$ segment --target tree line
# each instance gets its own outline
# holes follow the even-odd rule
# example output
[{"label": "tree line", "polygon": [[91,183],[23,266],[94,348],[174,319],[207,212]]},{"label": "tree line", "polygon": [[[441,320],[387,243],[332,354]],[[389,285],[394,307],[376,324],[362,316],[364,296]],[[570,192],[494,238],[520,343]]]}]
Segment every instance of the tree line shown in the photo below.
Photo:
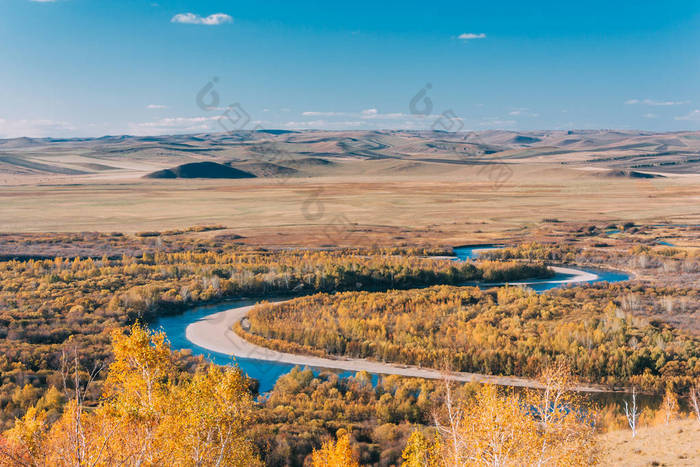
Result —
[{"label": "tree line", "polygon": [[226,252],[206,251],[147,251],[138,256],[123,255],[113,258],[64,258],[0,261],[0,427],[5,427],[41,398],[47,388],[60,385],[60,356],[68,342],[78,350],[82,366],[90,367],[92,362],[108,360],[110,332],[137,321],[147,322],[157,316],[181,312],[198,304],[240,297],[267,297],[273,295],[302,295],[315,292],[331,292],[342,290],[403,288],[420,287],[438,283],[454,284],[506,276],[516,278],[531,274],[549,274],[545,266],[490,262],[471,264],[408,255],[378,254],[346,250],[340,251],[284,250],[271,251],[249,248],[236,248]]},{"label": "tree line", "polygon": [[662,392],[670,383],[682,391],[700,374],[700,339],[679,331],[664,323],[650,321],[623,310],[603,288],[577,289],[550,294],[539,294],[519,288],[508,287],[483,291],[475,287],[434,286],[430,288],[401,291],[318,294],[275,304],[259,304],[248,313],[250,327],[243,331],[239,325],[235,330],[254,342],[287,352],[349,357],[495,375],[535,376],[544,368],[562,358],[569,359],[575,372],[587,381],[615,386],[638,386],[646,390]]}]

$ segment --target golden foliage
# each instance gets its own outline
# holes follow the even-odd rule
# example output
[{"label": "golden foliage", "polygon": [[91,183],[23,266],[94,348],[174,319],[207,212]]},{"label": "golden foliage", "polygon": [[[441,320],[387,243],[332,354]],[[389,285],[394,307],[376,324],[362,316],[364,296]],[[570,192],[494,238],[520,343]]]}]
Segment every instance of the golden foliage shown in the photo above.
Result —
[{"label": "golden foliage", "polygon": [[[492,385],[483,385],[473,394],[454,392],[451,384],[446,382],[443,402],[435,413],[435,429],[415,428],[408,438],[402,453],[402,467],[508,466],[554,465],[579,466],[595,465],[599,460],[594,427],[595,416],[571,390],[576,381],[566,364],[558,364],[544,370],[540,378],[542,389],[519,393],[500,390]],[[313,466],[354,465],[348,437],[340,430],[337,444],[330,440],[313,453]],[[425,432],[434,433],[429,439]]]},{"label": "golden foliage", "polygon": [[403,462],[401,467],[438,467],[441,465],[439,461],[442,448],[440,442],[440,438],[436,436],[434,441],[431,444],[420,430],[415,429],[411,434],[402,453]]},{"label": "golden foliage", "polygon": [[[19,462],[20,458],[26,461],[34,460],[36,464],[42,464],[44,460],[44,454],[42,451],[42,446],[44,442],[47,429],[46,416],[45,412],[40,412],[34,407],[30,407],[22,419],[16,419],[14,427],[7,432],[6,435],[9,442],[14,445],[14,455],[7,456],[12,460]],[[0,456],[0,464],[3,460]]]},{"label": "golden foliage", "polygon": [[[100,258],[67,258],[15,260],[0,262],[0,370],[0,393],[7,394],[23,391],[17,398],[0,397],[0,429],[10,428],[13,419],[22,416],[29,405],[35,404],[47,387],[61,385],[60,357],[70,337],[78,350],[81,364],[87,368],[110,359],[110,336],[113,329],[124,328],[136,321],[144,322],[161,315],[179,312],[200,303],[243,296],[258,297],[279,294],[299,295],[322,291],[353,290],[360,288],[404,288],[439,283],[455,284],[480,278],[485,273],[472,264],[421,257],[401,251],[390,252],[342,251],[270,251],[232,247],[230,243],[190,244],[171,243],[162,246],[170,251],[130,244],[120,236],[113,237],[96,234],[101,237],[88,242],[108,242],[102,248],[111,255]],[[71,240],[62,236],[49,236],[29,242],[56,243]],[[99,395],[98,387],[87,398],[94,401]],[[31,381],[31,385],[25,390],[23,381]],[[91,250],[74,252],[83,256]],[[125,252],[119,258],[115,252]]]},{"label": "golden foliage", "polygon": [[331,440],[324,443],[321,449],[312,451],[312,467],[359,467],[359,463],[354,458],[350,445],[349,435],[346,433],[340,433],[336,442]]},{"label": "golden foliage", "polygon": [[[599,460],[593,423],[593,414],[582,407],[563,402],[569,400],[568,382],[573,380],[567,376],[559,380],[565,369],[556,369],[543,377],[543,383],[549,382],[542,391],[519,395],[513,392],[503,393],[491,385],[482,385],[473,397],[453,400],[450,386],[446,383],[447,392],[445,402],[436,416],[436,433],[433,441],[429,441],[420,429],[415,429],[408,439],[402,453],[402,467],[521,466],[544,465],[588,466],[597,464]],[[313,454],[313,466],[348,465],[342,461],[350,458],[350,447],[346,445],[347,437],[342,437],[337,444],[329,442]],[[540,412],[540,408],[546,408],[546,412]]]},{"label": "golden foliage", "polygon": [[678,415],[679,407],[677,397],[669,385],[666,391],[662,404],[663,413],[665,422],[668,425],[671,420]]},{"label": "golden foliage", "polygon": [[484,291],[474,287],[435,286],[430,288],[381,292],[349,292],[308,296],[277,304],[260,304],[249,313],[250,329],[245,333],[239,326],[236,331],[255,343],[288,352],[321,355],[339,355],[440,368],[447,362],[455,370],[488,374],[536,377],[540,371],[561,357],[567,358],[575,371],[588,381],[613,385],[634,384],[649,390],[663,390],[667,381],[682,386],[700,372],[700,339],[622,312],[606,297],[589,297],[586,290],[563,291],[559,293],[538,294],[511,287]]},{"label": "golden foliage", "polygon": [[453,401],[449,387],[445,404],[436,420],[442,448],[437,452],[428,452],[426,444],[414,442],[411,451],[414,458],[427,455],[429,461],[442,466],[486,466],[555,465],[586,466],[595,464],[597,460],[593,425],[590,413],[586,413],[579,407],[570,404],[567,393],[572,381],[564,366],[544,372],[542,382],[545,386],[543,391],[531,392],[523,396],[512,392],[503,395],[494,385],[484,385],[472,399]]},{"label": "golden foliage", "polygon": [[246,426],[250,421],[253,402],[244,377],[237,368],[222,368],[211,366],[193,375],[178,372],[173,363],[172,355],[162,333],[152,333],[135,324],[129,335],[115,331],[113,338],[115,360],[109,369],[102,402],[92,410],[87,410],[78,396],[68,403],[59,419],[52,425],[46,424],[43,413],[32,407],[6,436],[12,450],[30,461],[31,465],[71,466],[76,465],[211,465],[252,466],[260,463],[246,434]]},{"label": "golden foliage", "polygon": [[171,358],[171,353],[164,332],[152,333],[139,326],[133,326],[128,336],[118,329],[112,333],[112,344],[114,355],[114,362],[110,365],[108,376],[103,387],[103,396],[106,402],[105,407],[111,414],[123,417],[145,418],[154,416],[168,392],[167,381],[173,376],[174,368]]}]

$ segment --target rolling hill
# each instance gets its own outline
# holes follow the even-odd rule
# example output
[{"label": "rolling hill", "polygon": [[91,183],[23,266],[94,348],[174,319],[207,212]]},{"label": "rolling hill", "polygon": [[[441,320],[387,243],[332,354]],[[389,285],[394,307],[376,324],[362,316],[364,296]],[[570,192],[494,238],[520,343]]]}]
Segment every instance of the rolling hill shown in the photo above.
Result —
[{"label": "rolling hill", "polygon": [[185,164],[169,169],[159,170],[146,175],[145,178],[162,179],[173,179],[177,178],[188,179],[196,178],[227,179],[255,178],[255,175],[226,165],[212,162],[198,162]]},{"label": "rolling hill", "polygon": [[[638,173],[691,174],[700,172],[700,132],[655,133],[638,131],[596,130],[543,131],[518,132],[497,130],[453,133],[425,131],[285,131],[267,130],[224,133],[138,137],[134,136],[107,136],[99,138],[54,139],[50,138],[21,138],[0,140],[0,174],[9,177],[35,176],[48,181],[56,177],[69,178],[136,178],[161,170],[203,162],[227,165],[260,177],[275,177],[281,174],[305,176],[328,175],[343,171],[343,164],[349,162],[384,161],[401,161],[446,166],[500,163],[519,164],[554,164],[576,169],[607,170],[620,173]],[[214,173],[227,173],[226,177],[238,178],[242,175],[220,168],[203,166],[205,178]],[[169,171],[155,176],[180,177]]]}]

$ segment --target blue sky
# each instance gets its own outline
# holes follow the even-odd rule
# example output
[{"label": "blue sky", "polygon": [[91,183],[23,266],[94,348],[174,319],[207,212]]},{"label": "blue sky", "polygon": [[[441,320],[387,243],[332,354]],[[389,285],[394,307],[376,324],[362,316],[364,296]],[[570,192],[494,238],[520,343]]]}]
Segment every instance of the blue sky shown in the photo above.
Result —
[{"label": "blue sky", "polygon": [[[98,136],[106,134],[157,134],[221,131],[220,118],[229,104],[239,104],[229,112],[243,117],[226,119],[226,126],[302,129],[306,128],[345,129],[429,128],[440,113],[451,110],[464,130],[497,128],[526,130],[535,129],[606,128],[660,130],[700,130],[700,3],[696,1],[550,1],[433,2],[387,1],[269,1],[25,0],[0,0],[0,137],[33,136]],[[427,115],[412,113],[410,101],[423,88],[433,107]],[[208,92],[198,106],[196,95],[211,81],[219,102]]]}]

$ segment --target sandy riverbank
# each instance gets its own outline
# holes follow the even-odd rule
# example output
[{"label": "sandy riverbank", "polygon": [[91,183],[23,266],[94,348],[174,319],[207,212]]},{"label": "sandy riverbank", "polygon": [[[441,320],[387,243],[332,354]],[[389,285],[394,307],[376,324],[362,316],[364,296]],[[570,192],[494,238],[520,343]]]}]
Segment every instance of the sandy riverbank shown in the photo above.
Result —
[{"label": "sandy riverbank", "polygon": [[[280,352],[250,343],[232,331],[233,325],[243,319],[254,305],[234,308],[210,315],[186,327],[186,336],[189,341],[208,350],[234,356],[310,367],[335,369],[354,372],[363,371],[380,374],[392,374],[404,376],[437,379],[447,378],[451,380],[463,382],[480,382],[519,387],[539,387],[535,381],[524,378],[487,375],[463,372],[446,373],[434,369],[422,368],[415,366],[386,363],[363,359],[337,358],[325,358],[306,355],[300,355]],[[594,274],[570,268],[551,267],[558,274],[572,275],[562,280],[551,281],[555,283],[585,282],[594,280],[598,277]],[[602,386],[586,385],[577,388],[582,391],[593,392],[606,391]]]}]

